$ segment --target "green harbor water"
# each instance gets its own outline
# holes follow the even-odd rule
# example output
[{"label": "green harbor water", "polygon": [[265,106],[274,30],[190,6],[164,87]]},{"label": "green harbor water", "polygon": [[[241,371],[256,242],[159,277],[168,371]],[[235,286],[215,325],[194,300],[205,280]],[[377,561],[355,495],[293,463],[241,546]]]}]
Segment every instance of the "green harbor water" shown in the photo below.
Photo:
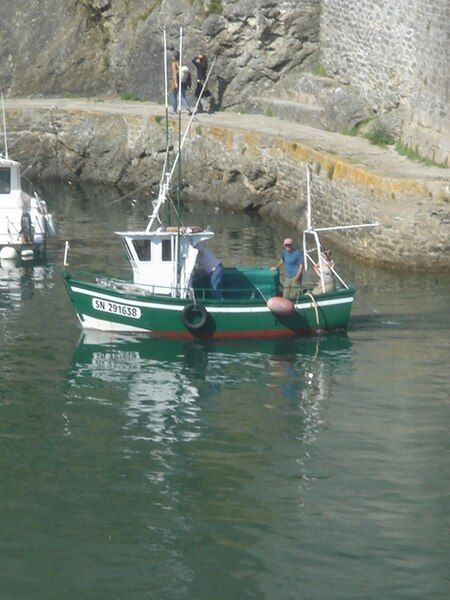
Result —
[{"label": "green harbor water", "polygon": [[[144,600],[280,600],[447,599],[450,594],[449,555],[449,325],[449,275],[394,273],[366,267],[335,253],[338,269],[358,290],[348,332],[284,341],[182,342],[82,334],[60,278],[64,239],[70,240],[70,267],[124,275],[127,271],[122,249],[112,231],[141,227],[149,210],[129,199],[121,202],[112,190],[92,190],[87,197],[70,186],[48,186],[42,193],[53,211],[60,236],[50,244],[48,263],[28,269],[0,266],[0,600]],[[218,234],[210,245],[225,263],[275,264],[284,235],[296,235],[281,224],[264,222],[255,216],[227,214],[219,207],[191,209],[190,224],[210,225]]]}]

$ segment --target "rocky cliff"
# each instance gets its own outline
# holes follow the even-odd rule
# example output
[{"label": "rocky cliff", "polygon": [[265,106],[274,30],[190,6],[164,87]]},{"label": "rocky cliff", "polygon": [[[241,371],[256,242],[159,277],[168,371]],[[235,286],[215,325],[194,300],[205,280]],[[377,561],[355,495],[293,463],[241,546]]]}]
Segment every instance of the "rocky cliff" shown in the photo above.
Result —
[{"label": "rocky cliff", "polygon": [[284,77],[295,73],[318,60],[320,0],[227,0],[125,0],[16,0],[0,3],[0,33],[7,42],[0,49],[0,88],[9,95],[84,95],[118,93],[161,102],[163,91],[163,78],[162,26],[166,26],[170,49],[177,49],[180,25],[184,27],[184,49],[188,61],[200,50],[218,58],[213,79],[218,103],[225,108],[233,106],[252,91],[269,88]]},{"label": "rocky cliff", "polygon": [[[330,130],[351,129],[369,119],[379,120],[395,135],[422,154],[439,162],[448,162],[450,150],[449,70],[450,8],[447,0],[382,0],[205,0],[19,0],[0,2],[0,89],[9,96],[68,96],[117,95],[161,102],[163,95],[161,26],[167,27],[170,49],[176,49],[179,25],[184,27],[186,55],[189,59],[200,50],[217,58],[211,85],[218,106],[226,109],[259,111]],[[305,76],[314,67],[323,74],[325,68],[331,78],[319,80]]]}]

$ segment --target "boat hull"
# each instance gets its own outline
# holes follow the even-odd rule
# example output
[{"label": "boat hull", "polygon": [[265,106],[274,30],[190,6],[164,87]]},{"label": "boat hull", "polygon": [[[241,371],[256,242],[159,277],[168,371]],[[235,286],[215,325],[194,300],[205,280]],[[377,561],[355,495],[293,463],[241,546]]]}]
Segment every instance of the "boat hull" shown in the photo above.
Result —
[{"label": "boat hull", "polygon": [[160,337],[185,338],[269,338],[286,337],[347,328],[355,292],[354,287],[314,297],[310,295],[301,295],[295,303],[295,311],[291,314],[283,315],[272,313],[264,299],[242,300],[218,300],[206,299],[197,304],[190,299],[182,299],[165,296],[124,292],[119,289],[73,277],[69,272],[65,271],[63,277],[71,301],[83,329],[134,334],[149,334]]}]

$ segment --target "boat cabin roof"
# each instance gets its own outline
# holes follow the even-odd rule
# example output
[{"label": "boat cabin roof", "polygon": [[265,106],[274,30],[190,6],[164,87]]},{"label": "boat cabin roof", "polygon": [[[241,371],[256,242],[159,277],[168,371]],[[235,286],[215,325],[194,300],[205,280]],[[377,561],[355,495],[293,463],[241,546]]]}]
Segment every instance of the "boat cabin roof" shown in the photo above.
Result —
[{"label": "boat cabin roof", "polygon": [[6,158],[0,155],[0,194],[9,194],[13,191],[21,190],[20,164],[19,162]]},{"label": "boat cabin roof", "polygon": [[150,240],[157,243],[164,239],[171,239],[178,236],[179,233],[182,238],[189,240],[193,246],[202,241],[206,241],[214,237],[214,232],[198,227],[191,227],[183,226],[179,228],[176,226],[172,226],[168,227],[161,227],[152,231],[116,231],[115,233],[124,239],[124,238],[140,240]]},{"label": "boat cabin roof", "polygon": [[20,165],[21,164],[17,161],[7,158],[0,154],[0,166],[14,166],[19,167]]}]

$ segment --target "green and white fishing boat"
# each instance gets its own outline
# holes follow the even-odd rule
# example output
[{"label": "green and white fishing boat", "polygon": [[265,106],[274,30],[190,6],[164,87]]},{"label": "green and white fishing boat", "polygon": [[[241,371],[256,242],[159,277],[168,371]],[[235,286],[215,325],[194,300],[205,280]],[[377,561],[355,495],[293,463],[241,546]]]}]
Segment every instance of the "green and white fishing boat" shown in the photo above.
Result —
[{"label": "green and white fishing boat", "polygon": [[[177,338],[278,338],[347,328],[356,289],[348,284],[334,271],[336,285],[333,291],[325,292],[324,276],[321,272],[322,292],[313,294],[310,289],[299,289],[297,296],[291,299],[283,298],[278,271],[247,266],[224,266],[219,299],[210,286],[209,278],[196,267],[199,243],[206,243],[214,236],[214,232],[182,221],[179,183],[176,225],[167,226],[162,223],[160,214],[169,196],[169,187],[176,168],[180,169],[180,152],[192,121],[192,117],[183,138],[179,142],[179,150],[170,170],[165,163],[159,193],[146,227],[141,231],[117,231],[131,266],[131,279],[127,281],[98,274],[71,272],[68,268],[68,241],[65,249],[63,278],[82,329]],[[320,264],[321,248],[319,233],[325,230],[312,227],[311,194],[311,170],[308,168],[308,200],[307,227],[303,235],[303,252],[306,271]],[[168,121],[167,82],[166,76],[166,121]],[[338,229],[354,227],[350,225],[325,229]],[[167,49],[164,41],[165,62],[167,66]],[[181,105],[178,110],[181,131]]]}]

